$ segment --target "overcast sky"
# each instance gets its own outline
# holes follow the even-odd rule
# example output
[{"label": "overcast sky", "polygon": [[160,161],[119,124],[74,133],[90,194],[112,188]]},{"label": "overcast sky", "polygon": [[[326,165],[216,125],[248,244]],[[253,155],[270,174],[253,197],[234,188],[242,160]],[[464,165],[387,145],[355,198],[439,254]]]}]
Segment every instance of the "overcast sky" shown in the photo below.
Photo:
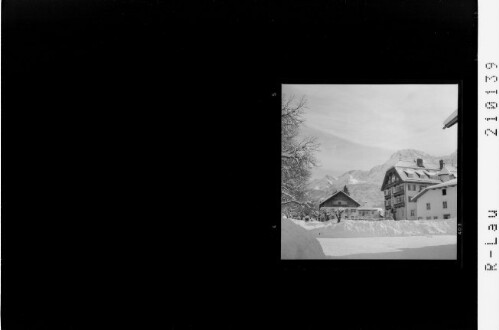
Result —
[{"label": "overcast sky", "polygon": [[442,130],[444,120],[458,107],[458,84],[453,85],[283,85],[282,93],[299,97],[305,95],[308,100],[308,108],[305,114],[305,126],[302,131],[306,135],[317,136],[324,147],[318,156],[322,164],[322,170],[340,171],[358,169],[367,170],[386,161],[393,152],[402,149],[413,149],[420,150],[435,156],[449,155],[457,149],[457,126]]}]

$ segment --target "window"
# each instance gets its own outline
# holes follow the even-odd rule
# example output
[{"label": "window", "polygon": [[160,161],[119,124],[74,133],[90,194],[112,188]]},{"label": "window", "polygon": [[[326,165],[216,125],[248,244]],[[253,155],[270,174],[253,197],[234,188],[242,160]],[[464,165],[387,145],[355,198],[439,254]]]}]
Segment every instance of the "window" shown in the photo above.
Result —
[{"label": "window", "polygon": [[442,195],[444,195],[445,197],[446,193],[446,189],[442,189]]},{"label": "window", "polygon": [[416,191],[416,185],[414,183],[413,187],[413,191]]},{"label": "window", "polygon": [[418,220],[422,220],[423,218],[422,217],[418,217]]},{"label": "window", "polygon": [[426,218],[427,220],[431,220],[431,216],[427,216]]},{"label": "window", "polygon": [[443,201],[443,208],[446,209],[447,207],[447,201]]},{"label": "window", "polygon": [[415,210],[411,210],[410,213],[411,216],[415,216]]},{"label": "window", "polygon": [[431,210],[431,207],[430,203],[426,203],[426,208],[427,210]]},{"label": "window", "polygon": [[434,216],[433,219],[438,219],[438,216]]},{"label": "window", "polygon": [[423,171],[417,170],[416,172],[419,176],[420,178],[424,179],[428,178],[427,177]]},{"label": "window", "polygon": [[443,217],[445,219],[450,219],[450,214],[444,214]]},{"label": "window", "polygon": [[404,170],[404,172],[408,178],[414,178],[415,176],[414,171],[407,169],[408,170]]}]

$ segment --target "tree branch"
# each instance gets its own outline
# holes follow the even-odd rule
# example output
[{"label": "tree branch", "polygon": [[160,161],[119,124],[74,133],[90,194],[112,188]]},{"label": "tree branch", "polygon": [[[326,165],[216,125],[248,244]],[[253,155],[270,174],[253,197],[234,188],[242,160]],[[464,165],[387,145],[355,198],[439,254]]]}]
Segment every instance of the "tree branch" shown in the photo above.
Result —
[{"label": "tree branch", "polygon": [[290,203],[295,203],[302,206],[307,206],[306,203],[304,203],[294,200],[288,200],[290,201],[281,202],[281,206],[286,205]]}]

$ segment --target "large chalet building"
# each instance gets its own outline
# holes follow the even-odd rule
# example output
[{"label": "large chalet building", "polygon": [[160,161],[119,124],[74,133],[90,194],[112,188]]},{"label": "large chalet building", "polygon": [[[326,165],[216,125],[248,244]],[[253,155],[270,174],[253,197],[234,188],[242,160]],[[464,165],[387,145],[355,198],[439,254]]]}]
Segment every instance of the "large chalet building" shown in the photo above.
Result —
[{"label": "large chalet building", "polygon": [[340,190],[335,192],[330,196],[322,200],[319,205],[319,210],[320,208],[329,207],[334,207],[353,208],[357,208],[361,206],[361,204],[354,199],[347,193],[344,193],[346,192]]},{"label": "large chalet building", "polygon": [[454,166],[444,164],[443,159],[437,164],[424,162],[420,157],[414,161],[400,161],[386,171],[381,189],[384,193],[385,205],[385,217],[397,220],[417,220],[417,204],[414,198],[418,193],[422,191],[427,187],[449,181],[457,178],[457,170]]}]

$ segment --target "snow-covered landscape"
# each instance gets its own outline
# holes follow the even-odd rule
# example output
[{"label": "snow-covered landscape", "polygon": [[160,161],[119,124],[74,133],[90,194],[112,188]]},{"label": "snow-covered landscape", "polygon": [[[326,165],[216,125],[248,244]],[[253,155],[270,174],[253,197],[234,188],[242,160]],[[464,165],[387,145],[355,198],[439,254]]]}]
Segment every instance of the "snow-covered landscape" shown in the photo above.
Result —
[{"label": "snow-covered landscape", "polygon": [[422,85],[358,85],[354,84],[336,85],[306,85],[284,84],[282,94],[281,117],[281,259],[430,259],[457,260],[458,175],[457,160],[457,128],[458,84]]},{"label": "snow-covered landscape", "polygon": [[335,220],[323,222],[288,219],[295,224],[305,229],[313,234],[317,237],[326,238],[344,238],[367,237],[389,237],[412,236],[445,235],[456,235],[457,231],[457,223],[455,218],[451,219],[429,220],[391,220],[373,221],[351,220],[343,220],[339,223]]},{"label": "snow-covered landscape", "polygon": [[282,227],[281,248],[281,259],[438,259],[455,260],[457,255],[457,223],[455,218],[443,220],[395,220],[372,221],[344,220],[339,223],[333,220],[327,222],[307,221],[283,218],[281,222]]}]

